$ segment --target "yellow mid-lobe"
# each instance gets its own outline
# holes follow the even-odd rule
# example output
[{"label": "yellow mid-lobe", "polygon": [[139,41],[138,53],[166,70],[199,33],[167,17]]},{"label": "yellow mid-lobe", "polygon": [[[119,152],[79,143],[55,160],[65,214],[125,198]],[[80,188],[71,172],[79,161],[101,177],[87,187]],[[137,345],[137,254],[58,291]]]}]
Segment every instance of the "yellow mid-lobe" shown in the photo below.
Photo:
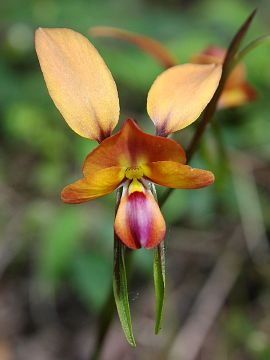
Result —
[{"label": "yellow mid-lobe", "polygon": [[126,169],[125,175],[127,179],[131,180],[131,181],[128,188],[129,195],[130,194],[137,191],[142,192],[144,192],[144,189],[143,184],[137,179],[141,179],[143,176],[143,171],[141,167],[130,167]]}]

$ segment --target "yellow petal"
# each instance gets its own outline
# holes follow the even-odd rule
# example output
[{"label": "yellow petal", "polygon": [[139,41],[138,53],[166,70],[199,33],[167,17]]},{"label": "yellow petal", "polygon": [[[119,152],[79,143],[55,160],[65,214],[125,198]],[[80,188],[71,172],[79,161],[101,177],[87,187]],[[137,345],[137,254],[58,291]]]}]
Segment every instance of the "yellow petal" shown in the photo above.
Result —
[{"label": "yellow petal", "polygon": [[118,122],[119,114],[119,103],[117,89],[111,74],[103,60],[97,51],[93,46],[84,36],[70,29],[45,29],[39,28],[36,32],[35,43],[40,65],[51,97],[68,124],[75,132],[84,137],[101,141],[109,135]]},{"label": "yellow petal", "polygon": [[176,66],[165,71],[156,79],[151,88],[148,95],[147,106],[148,113],[156,127],[158,135],[166,136],[171,133],[186,127],[196,120],[211,99],[219,83],[221,75],[222,69],[221,65],[212,64],[208,65],[190,64],[185,64]]},{"label": "yellow petal", "polygon": [[75,204],[84,202],[95,199],[110,193],[116,189],[120,184],[124,178],[125,173],[125,169],[116,166],[108,168],[95,172],[91,177],[87,177],[79,180],[74,183],[67,186],[62,190],[61,197],[62,201],[66,203]]},{"label": "yellow petal", "polygon": [[143,167],[144,174],[152,181],[160,185],[172,188],[185,189],[195,189],[205,187],[212,184],[214,181],[214,175],[209,171],[193,168],[190,167],[190,166],[171,161],[156,161],[158,162],[153,162]]},{"label": "yellow petal", "polygon": [[138,34],[117,28],[111,27],[101,26],[97,26],[99,27],[94,27],[89,30],[90,35],[97,37],[110,37],[115,39],[119,39],[135,45],[150,55],[154,58],[163,66],[167,68],[174,66],[177,62],[173,55],[159,42],[151,38]]}]

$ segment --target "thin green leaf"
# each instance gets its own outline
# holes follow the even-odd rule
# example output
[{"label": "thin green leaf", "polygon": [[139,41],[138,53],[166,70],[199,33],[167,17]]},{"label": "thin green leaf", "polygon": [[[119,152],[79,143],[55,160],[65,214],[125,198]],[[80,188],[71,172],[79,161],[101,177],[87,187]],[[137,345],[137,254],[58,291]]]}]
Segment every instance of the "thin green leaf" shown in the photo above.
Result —
[{"label": "thin green leaf", "polygon": [[164,242],[161,242],[159,246],[155,248],[154,253],[154,261],[153,265],[154,275],[155,293],[156,297],[156,316],[155,331],[155,335],[156,333],[157,335],[161,328],[161,324],[163,313],[164,304],[165,288],[165,255]]},{"label": "thin green leaf", "polygon": [[[161,328],[161,324],[163,313],[164,302],[165,292],[165,252],[164,241],[162,241],[159,246],[155,248],[154,253],[153,269],[156,301],[156,316],[155,331],[157,335]],[[158,202],[156,190],[155,185],[151,182],[151,191],[156,201]]]},{"label": "thin green leaf", "polygon": [[113,286],[114,296],[119,317],[123,330],[127,340],[132,346],[136,346],[135,340],[133,334],[129,303],[128,296],[127,281],[125,264],[124,255],[125,250],[124,246],[115,234],[114,243],[114,261],[113,282]]},{"label": "thin green leaf", "polygon": [[232,66],[233,67],[239,63],[247,54],[259,46],[268,42],[270,42],[270,34],[269,34],[262,36],[252,41],[240,51],[235,56],[233,61]]}]

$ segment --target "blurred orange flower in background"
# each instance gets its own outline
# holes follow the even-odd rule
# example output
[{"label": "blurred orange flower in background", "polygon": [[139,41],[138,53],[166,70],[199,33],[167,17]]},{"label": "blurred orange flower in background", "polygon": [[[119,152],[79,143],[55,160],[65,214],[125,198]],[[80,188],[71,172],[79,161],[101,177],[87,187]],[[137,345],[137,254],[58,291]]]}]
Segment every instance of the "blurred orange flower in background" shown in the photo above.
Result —
[{"label": "blurred orange flower in background", "polygon": [[[98,27],[90,28],[90,34],[95,37],[109,37],[125,41],[133,44],[140,48],[145,52],[149,54],[159,62],[163,67],[168,68],[176,65],[178,62],[166,47],[159,42],[148,37],[121,29],[112,27],[100,26]],[[246,73],[244,64],[240,63],[233,69],[226,82],[218,103],[218,108],[227,108],[240,106],[255,99],[256,97],[256,90],[246,81]],[[201,52],[191,57],[190,62],[197,64],[217,64],[222,65],[226,54],[226,49],[212,45]]]},{"label": "blurred orange flower in background", "polygon": [[[256,92],[254,88],[246,81],[246,73],[244,64],[240,63],[234,68],[228,77],[218,103],[218,108],[224,108],[235,107],[239,106],[256,99]],[[225,58],[226,53],[226,49],[221,48],[216,46],[209,46],[209,47],[197,55],[193,56],[191,60],[192,63],[203,64],[212,64],[210,63],[222,64]]]}]

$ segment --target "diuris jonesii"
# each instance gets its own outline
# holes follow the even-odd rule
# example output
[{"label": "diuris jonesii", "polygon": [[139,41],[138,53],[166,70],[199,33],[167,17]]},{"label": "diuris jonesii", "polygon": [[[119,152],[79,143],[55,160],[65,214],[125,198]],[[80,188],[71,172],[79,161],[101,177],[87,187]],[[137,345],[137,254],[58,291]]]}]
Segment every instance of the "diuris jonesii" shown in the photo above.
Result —
[{"label": "diuris jonesii", "polygon": [[70,29],[38,29],[36,33],[36,49],[43,74],[50,94],[55,104],[71,128],[81,136],[98,141],[99,145],[87,157],[83,166],[83,178],[64,188],[60,196],[64,202],[74,204],[92,200],[110,193],[122,186],[122,196],[116,215],[114,228],[117,235],[126,246],[132,249],[156,247],[164,238],[166,226],[158,205],[151,191],[151,182],[172,188],[187,189],[201,188],[213,183],[214,177],[211,172],[192,168],[185,164],[186,160],[185,153],[181,146],[166,136],[189,125],[196,120],[212,97],[218,85],[221,74],[221,65],[208,65],[186,64],[173,67],[163,73],[155,80],[148,94],[147,105],[148,114],[156,126],[156,135],[145,134],[132,119],[127,119],[119,133],[111,135],[119,119],[119,102],[117,88],[110,72],[94,46],[82,35]]},{"label": "diuris jonesii", "polygon": [[[148,53],[160,63],[165,68],[169,68],[176,65],[178,62],[168,49],[159,42],[151,38],[138,34],[114,27],[98,26],[90,29],[90,34],[99,37],[110,37],[132,43],[143,50],[143,51]],[[241,63],[236,66],[228,77],[218,103],[218,109],[226,108],[237,107],[253,100],[256,98],[256,90],[246,81],[245,67],[243,63]],[[226,49],[215,46],[209,46],[204,50],[191,58],[190,62],[200,64],[218,64],[222,65],[224,61],[226,53]]]}]

